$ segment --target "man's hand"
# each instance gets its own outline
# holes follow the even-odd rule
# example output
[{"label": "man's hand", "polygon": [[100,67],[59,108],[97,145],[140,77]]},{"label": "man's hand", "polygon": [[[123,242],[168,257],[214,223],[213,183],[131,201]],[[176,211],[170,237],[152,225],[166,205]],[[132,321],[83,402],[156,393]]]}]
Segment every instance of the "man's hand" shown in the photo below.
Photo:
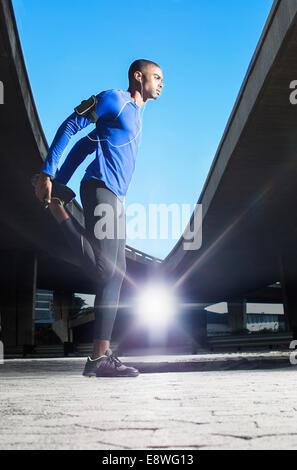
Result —
[{"label": "man's hand", "polygon": [[42,202],[47,203],[45,204],[50,204],[51,200],[52,183],[50,179],[50,176],[42,172],[41,172],[39,176],[39,178],[35,187],[35,193],[37,198]]}]

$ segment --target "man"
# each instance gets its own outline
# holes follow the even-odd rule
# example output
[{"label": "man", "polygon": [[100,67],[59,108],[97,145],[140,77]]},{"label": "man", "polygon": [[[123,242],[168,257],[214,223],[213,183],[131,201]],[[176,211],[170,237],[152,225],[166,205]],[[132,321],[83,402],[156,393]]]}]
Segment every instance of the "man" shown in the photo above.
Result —
[{"label": "man", "polygon": [[[35,187],[35,192],[38,199],[47,203],[50,211],[62,228],[73,247],[80,258],[82,267],[96,287],[94,337],[92,357],[88,357],[83,374],[87,376],[136,376],[140,373],[134,368],[125,366],[111,352],[109,348],[113,325],[116,317],[121,286],[126,269],[125,252],[125,213],[123,204],[134,170],[141,130],[140,109],[150,98],[155,100],[160,96],[163,85],[162,69],[154,62],[141,59],[132,63],[128,71],[129,85],[128,91],[116,90],[106,90],[95,97],[99,100],[95,111],[99,118],[96,124],[96,130],[80,141],[71,151],[57,176],[57,180],[50,180],[55,176],[59,160],[71,137],[92,122],[90,118],[73,113],[61,125],[50,148]],[[67,182],[85,157],[96,149],[96,157],[87,168],[81,183],[80,193],[84,212],[87,236],[82,236],[76,229],[64,207],[64,203],[71,199],[72,191],[62,184]],[[112,209],[111,221],[114,228],[114,237],[98,238],[96,231],[101,214],[95,208],[104,204]]]}]

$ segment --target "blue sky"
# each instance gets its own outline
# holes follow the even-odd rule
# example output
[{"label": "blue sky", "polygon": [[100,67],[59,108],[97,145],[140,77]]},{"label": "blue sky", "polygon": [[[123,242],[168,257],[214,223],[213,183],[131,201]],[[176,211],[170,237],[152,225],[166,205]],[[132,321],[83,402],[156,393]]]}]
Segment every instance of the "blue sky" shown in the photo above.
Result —
[{"label": "blue sky", "polygon": [[[148,210],[149,204],[189,204],[193,208],[198,199],[225,127],[272,4],[273,0],[148,0],[141,2],[134,0],[88,0],[84,2],[76,0],[12,0],[27,68],[38,112],[49,145],[59,125],[84,98],[109,88],[128,89],[127,73],[130,63],[139,58],[151,59],[159,64],[163,70],[165,84],[162,95],[157,101],[148,101],[143,116],[143,132],[134,175],[126,199],[126,207],[134,203],[142,204]],[[127,244],[162,259],[171,251],[177,241],[171,237],[167,240],[127,239]],[[72,178],[69,184],[78,195],[80,181],[87,166],[93,157],[89,158]],[[73,143],[84,135],[80,133]],[[180,226],[180,236],[185,226]]]}]

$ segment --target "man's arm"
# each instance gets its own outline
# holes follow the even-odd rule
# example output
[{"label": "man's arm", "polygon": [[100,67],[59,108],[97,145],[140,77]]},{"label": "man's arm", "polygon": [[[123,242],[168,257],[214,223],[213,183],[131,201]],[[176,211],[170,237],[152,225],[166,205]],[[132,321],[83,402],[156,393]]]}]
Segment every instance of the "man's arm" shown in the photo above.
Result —
[{"label": "man's arm", "polygon": [[93,154],[96,150],[99,143],[99,137],[95,128],[88,136],[84,137],[77,142],[73,147],[67,156],[56,177],[57,180],[66,185],[76,170],[86,158],[89,155]]},{"label": "man's arm", "polygon": [[[55,179],[64,184],[67,184],[71,177],[87,156],[95,152],[97,148],[101,145],[99,137],[95,128],[92,132],[78,141],[73,147],[67,156]],[[119,97],[116,91],[112,90],[108,90],[100,93],[97,97],[98,101],[96,109],[96,112],[100,121],[113,121],[119,113],[123,105],[123,102],[119,100]]]},{"label": "man's arm", "polygon": [[92,123],[90,119],[82,116],[78,116],[76,113],[72,113],[62,124],[59,128],[52,143],[45,161],[42,166],[40,175],[35,188],[35,194],[39,200],[49,203],[51,202],[51,191],[52,187],[51,178],[55,176],[59,161],[64,151],[72,136],[76,134],[80,130]]},{"label": "man's arm", "polygon": [[[62,154],[69,142],[70,138],[80,130],[92,123],[90,119],[80,116],[74,113],[65,120],[58,130],[53,142],[50,148],[46,159],[42,167],[40,177],[37,183],[35,192],[37,197],[42,201],[50,202],[52,184],[51,179],[55,174]],[[117,91],[113,90],[108,90],[102,92],[96,96],[98,100],[96,112],[100,120],[112,121],[117,117],[122,106],[122,102],[119,98]]]}]

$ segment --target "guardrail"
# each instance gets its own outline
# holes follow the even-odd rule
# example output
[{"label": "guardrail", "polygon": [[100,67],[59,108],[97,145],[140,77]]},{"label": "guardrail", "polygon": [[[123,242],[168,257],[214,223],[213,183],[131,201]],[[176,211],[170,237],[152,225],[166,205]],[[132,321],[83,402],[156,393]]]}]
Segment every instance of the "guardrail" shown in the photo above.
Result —
[{"label": "guardrail", "polygon": [[152,256],[133,248],[129,246],[126,246],[125,251],[126,251],[126,255],[131,259],[142,262],[147,262],[152,263],[161,264],[163,260],[160,259]]},{"label": "guardrail", "polygon": [[291,333],[276,333],[271,335],[267,334],[263,335],[258,334],[231,336],[218,336],[208,337],[208,344],[210,351],[219,351],[217,350],[226,351],[242,351],[246,349],[250,349],[249,350],[258,348],[265,349],[289,349],[290,342],[294,339]]},{"label": "guardrail", "polygon": [[[250,351],[269,350],[279,350],[286,351],[291,349],[289,347],[293,337],[291,333],[279,333],[268,335],[249,335],[227,336],[215,336],[207,338],[207,346],[204,348],[203,353],[219,352],[242,352],[246,350]],[[18,346],[5,348],[4,358],[27,357],[61,357],[70,355],[79,356],[87,356],[91,354],[92,350],[92,343],[82,343],[74,345],[70,343],[53,345],[39,345],[28,347]],[[110,349],[117,350],[119,344],[112,343]],[[190,354],[190,348],[188,347],[182,354]],[[180,347],[173,347],[170,350],[176,350],[177,355]],[[166,354],[165,349],[163,354]]]}]

